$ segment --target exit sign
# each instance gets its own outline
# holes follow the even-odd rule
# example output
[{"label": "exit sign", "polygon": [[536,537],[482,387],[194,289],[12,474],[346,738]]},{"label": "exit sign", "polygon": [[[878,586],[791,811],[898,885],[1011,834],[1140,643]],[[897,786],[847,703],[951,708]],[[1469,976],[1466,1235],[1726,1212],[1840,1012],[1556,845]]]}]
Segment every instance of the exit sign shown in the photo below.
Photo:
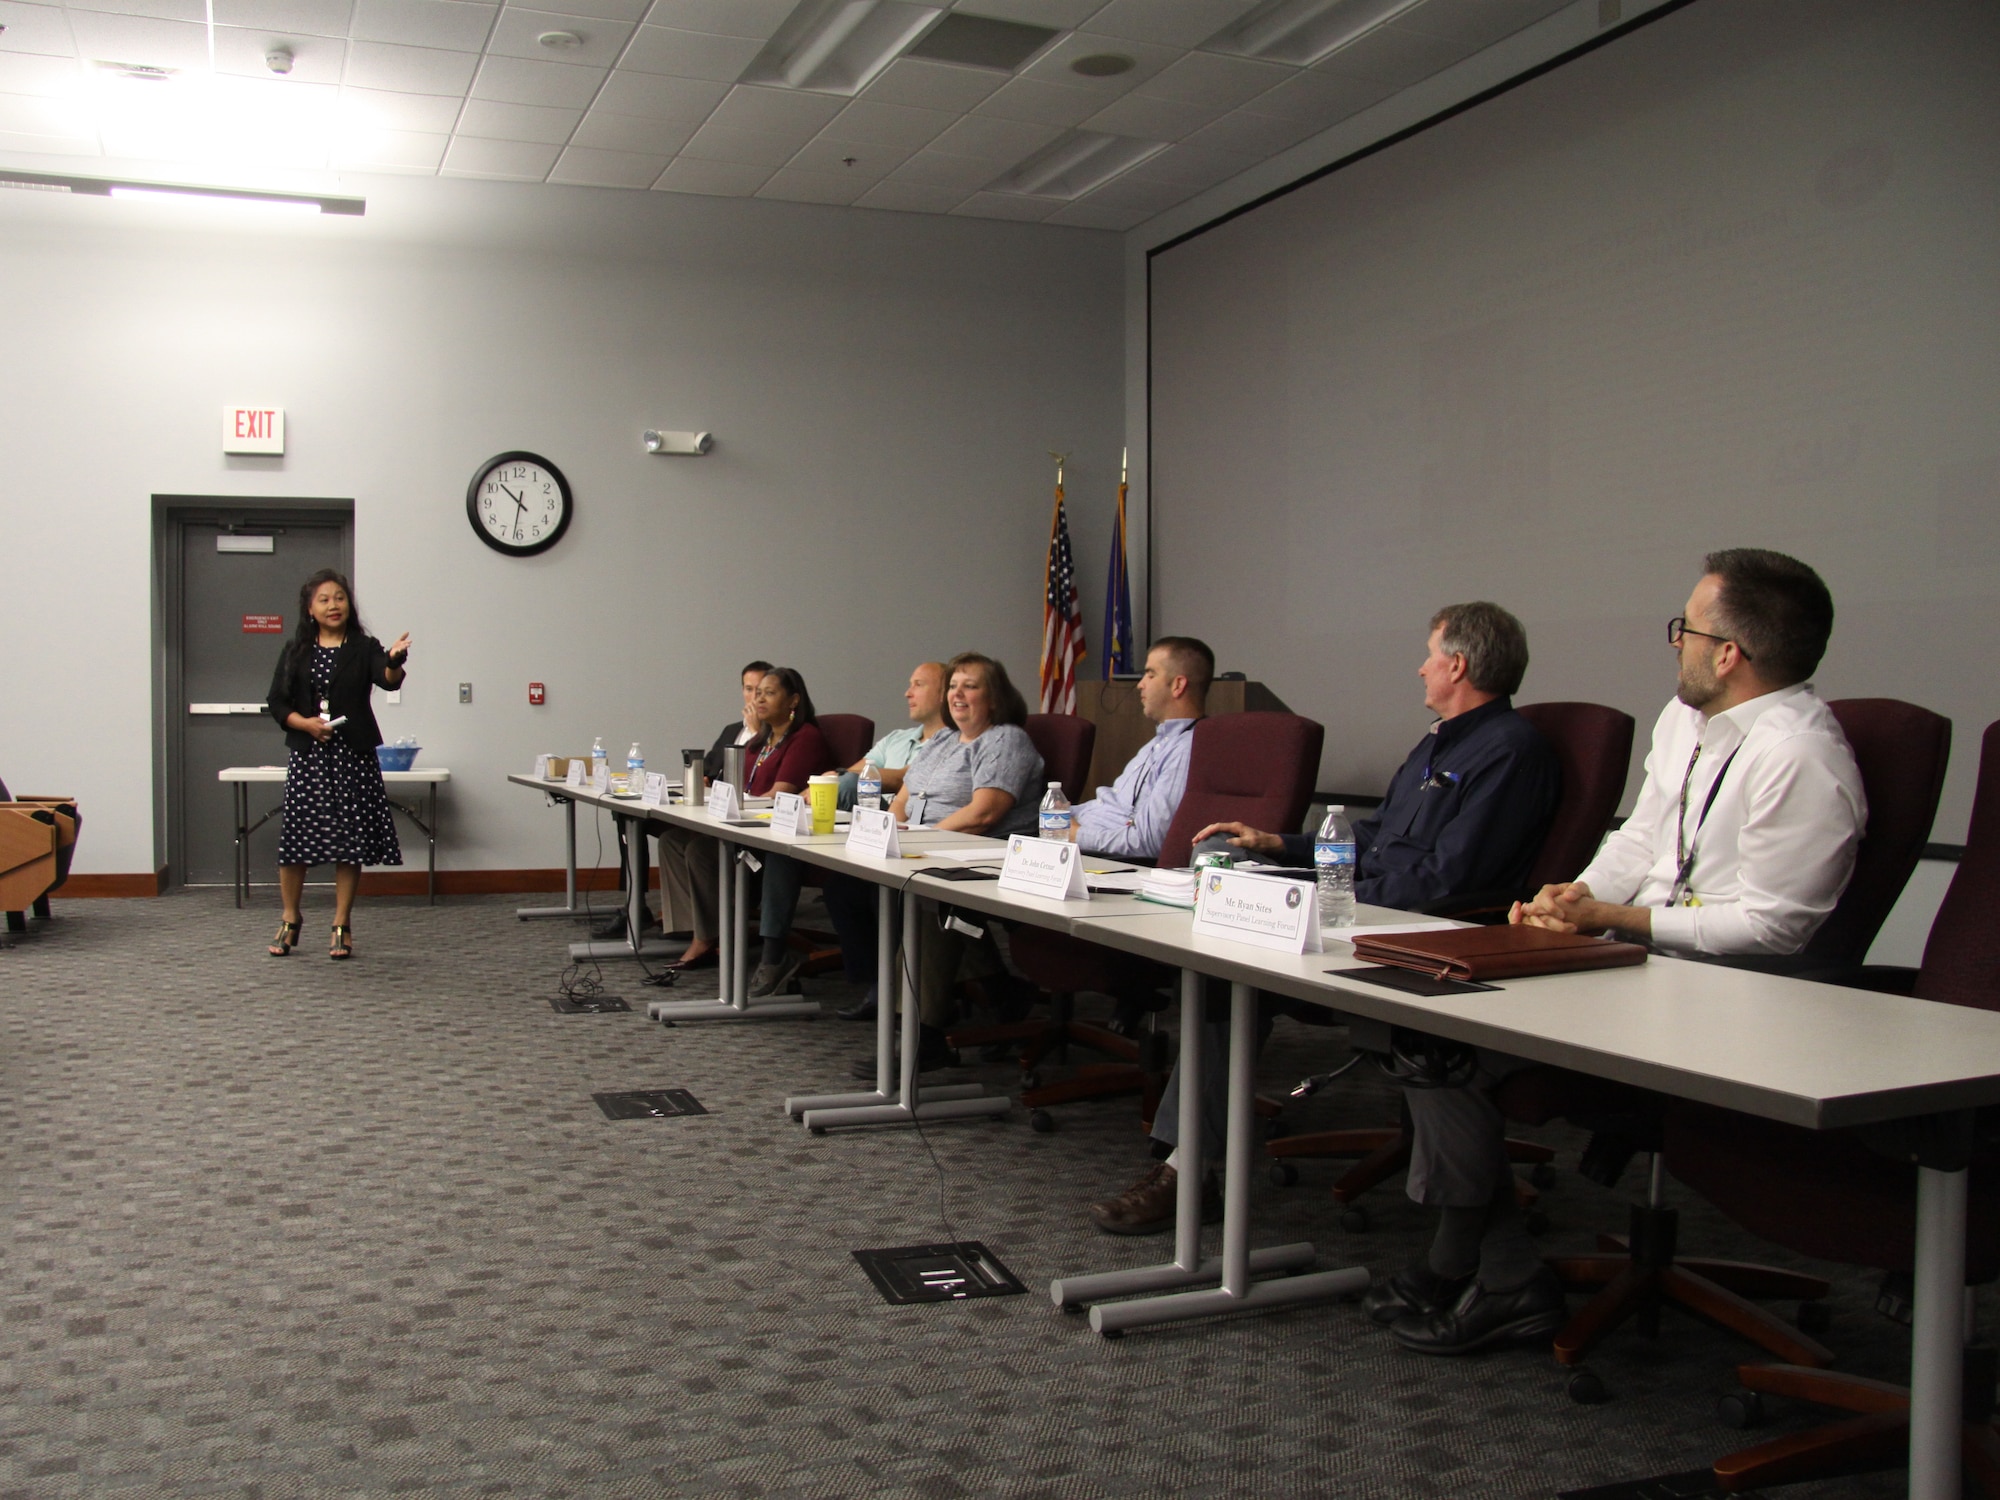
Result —
[{"label": "exit sign", "polygon": [[284,428],[284,410],[280,408],[230,406],[223,410],[223,452],[229,453],[282,455],[285,451]]}]

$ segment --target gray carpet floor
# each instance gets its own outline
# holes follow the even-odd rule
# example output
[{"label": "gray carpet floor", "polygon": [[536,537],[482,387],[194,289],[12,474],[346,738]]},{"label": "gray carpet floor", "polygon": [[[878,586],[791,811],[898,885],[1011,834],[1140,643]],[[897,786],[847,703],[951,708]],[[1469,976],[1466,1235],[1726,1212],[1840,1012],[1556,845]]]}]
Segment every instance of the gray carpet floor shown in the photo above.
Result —
[{"label": "gray carpet floor", "polygon": [[[725,1497],[1521,1496],[1699,1467],[1742,1441],[1711,1416],[1745,1347],[1699,1323],[1670,1317],[1659,1341],[1620,1332],[1593,1362],[1617,1396],[1602,1407],[1573,1405],[1547,1352],[1523,1349],[1445,1362],[1407,1354],[1343,1303],[1104,1340],[1048,1305],[1051,1276],[1167,1259],[1168,1242],[1102,1237],[1082,1214],[1148,1165],[1134,1099],[1067,1106],[1052,1135],[1006,1120],[810,1137],[780,1111],[785,1092],[844,1087],[848,1060],[872,1049],[871,1028],[835,1020],[665,1027],[649,1022],[630,966],[604,966],[634,1014],[561,1016],[550,1007],[571,925],[517,922],[514,899],[364,902],[350,964],[325,960],[326,897],[311,898],[305,947],[281,962],[263,955],[276,914],[269,891],[243,912],[209,889],[144,901],[70,901],[0,956],[0,1362],[0,1500],[77,1496],[710,1496]],[[1344,1233],[1326,1190],[1335,1165],[1307,1162],[1297,1187],[1255,1183],[1256,1242],[1314,1239],[1323,1264],[1395,1269],[1425,1242],[1425,1219],[1393,1189],[1374,1195],[1372,1232]],[[1029,1296],[913,1308],[885,1305],[849,1252],[958,1237],[985,1241],[1032,1290]],[[1872,1312],[1872,1280],[1835,1267],[1833,1342],[1846,1367],[1901,1379],[1908,1336]],[[1552,1249],[1623,1224],[1624,1197],[1564,1172],[1544,1197]],[[1394,1094],[1365,1068],[1289,1114],[1299,1130],[1391,1119]],[[1267,1094],[1344,1056],[1342,1033],[1281,1021],[1260,1073]],[[614,1124],[591,1101],[600,1089],[689,1088],[708,1115]],[[1748,1239],[1683,1193],[1683,1249],[1800,1263]],[[1887,1477],[1787,1490],[1816,1497],[1899,1494]],[[838,977],[807,982],[830,1005],[852,999]],[[1812,1424],[1817,1414],[1793,1407],[1767,1431]],[[1550,1132],[1567,1169],[1581,1140]],[[1012,1067],[967,1070],[1005,1089]],[[713,970],[677,992],[713,994]]]}]

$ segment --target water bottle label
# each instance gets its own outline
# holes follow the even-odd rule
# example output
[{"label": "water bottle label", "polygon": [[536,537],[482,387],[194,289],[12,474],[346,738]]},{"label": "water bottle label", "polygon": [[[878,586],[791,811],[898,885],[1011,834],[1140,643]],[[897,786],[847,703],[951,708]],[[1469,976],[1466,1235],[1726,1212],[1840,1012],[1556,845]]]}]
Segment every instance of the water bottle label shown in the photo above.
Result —
[{"label": "water bottle label", "polygon": [[1354,865],[1356,858],[1356,849],[1353,843],[1320,842],[1315,844],[1314,861],[1316,866],[1327,866]]},{"label": "water bottle label", "polygon": [[1072,818],[1069,811],[1060,812],[1041,812],[1040,817],[1040,830],[1043,837],[1067,835],[1072,825]]}]

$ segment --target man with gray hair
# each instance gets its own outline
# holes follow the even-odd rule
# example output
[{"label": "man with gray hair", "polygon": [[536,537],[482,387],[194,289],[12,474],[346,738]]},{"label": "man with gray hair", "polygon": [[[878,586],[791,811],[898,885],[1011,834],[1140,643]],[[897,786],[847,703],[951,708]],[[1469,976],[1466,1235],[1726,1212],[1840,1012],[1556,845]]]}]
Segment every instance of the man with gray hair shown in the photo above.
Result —
[{"label": "man with gray hair", "polygon": [[[1426,658],[1418,669],[1426,707],[1438,717],[1390,781],[1384,800],[1373,815],[1355,822],[1356,898],[1364,903],[1421,910],[1459,895],[1519,890],[1527,879],[1558,802],[1560,771],[1554,751],[1510,703],[1529,665],[1525,629],[1511,613],[1490,602],[1448,605],[1431,617]],[[1154,1120],[1155,1153],[1166,1159],[1118,1197],[1090,1206],[1091,1218],[1105,1232],[1137,1235],[1171,1228],[1177,1191],[1172,1152],[1180,1137],[1178,1071],[1170,1079]],[[1273,834],[1228,821],[1197,832],[1195,843],[1214,838],[1290,866],[1312,865],[1312,834]],[[1218,1060],[1205,1070],[1205,1161],[1221,1160],[1227,1069]],[[1212,1059],[1225,1051],[1221,1028],[1211,1026]],[[1260,1004],[1260,1042],[1269,1029],[1273,1005]]]}]

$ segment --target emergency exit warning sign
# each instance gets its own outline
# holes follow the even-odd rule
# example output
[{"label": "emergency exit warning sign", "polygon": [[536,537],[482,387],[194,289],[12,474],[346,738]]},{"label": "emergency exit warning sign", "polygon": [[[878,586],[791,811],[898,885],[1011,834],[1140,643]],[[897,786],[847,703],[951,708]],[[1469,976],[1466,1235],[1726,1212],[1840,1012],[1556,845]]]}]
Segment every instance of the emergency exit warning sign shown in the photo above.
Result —
[{"label": "emergency exit warning sign", "polygon": [[284,410],[280,408],[230,406],[223,410],[223,452],[228,453],[281,455],[285,452],[284,431]]}]

